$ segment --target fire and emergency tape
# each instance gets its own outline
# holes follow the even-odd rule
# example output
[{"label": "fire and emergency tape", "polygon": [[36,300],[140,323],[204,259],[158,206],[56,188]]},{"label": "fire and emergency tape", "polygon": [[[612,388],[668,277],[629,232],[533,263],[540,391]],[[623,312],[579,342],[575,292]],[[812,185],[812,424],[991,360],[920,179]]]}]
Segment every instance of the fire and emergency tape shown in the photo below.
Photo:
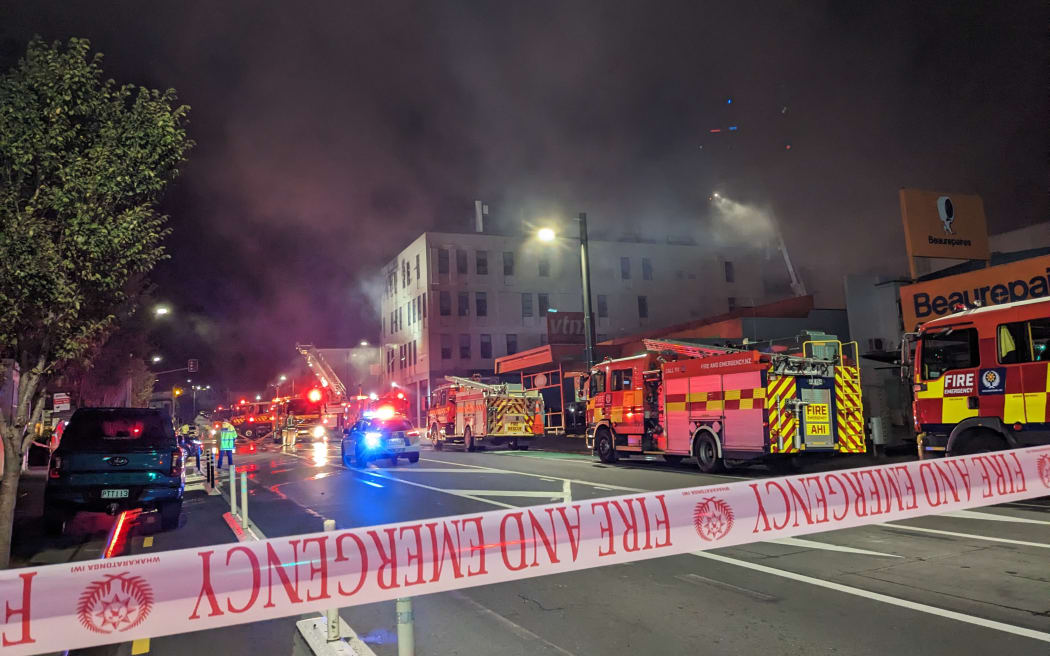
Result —
[{"label": "fire and emergency tape", "polygon": [[9,570],[0,573],[1,636],[4,655],[39,653],[181,633],[400,598],[895,520],[1050,495],[1050,446],[1026,449],[653,492],[429,519],[95,561]]}]

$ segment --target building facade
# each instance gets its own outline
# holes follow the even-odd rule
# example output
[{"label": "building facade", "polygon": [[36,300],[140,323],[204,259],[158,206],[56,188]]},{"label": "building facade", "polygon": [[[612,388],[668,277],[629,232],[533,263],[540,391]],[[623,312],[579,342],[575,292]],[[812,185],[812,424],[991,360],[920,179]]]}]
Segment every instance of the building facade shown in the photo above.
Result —
[{"label": "building facade", "polygon": [[[547,315],[554,312],[582,312],[582,300],[578,240],[560,239],[547,243],[522,235],[428,232],[419,236],[383,269],[384,291],[382,296],[380,361],[382,384],[405,387],[413,400],[416,421],[424,413],[429,389],[442,383],[445,376],[493,375],[495,358],[547,344]],[[777,260],[766,261],[758,249],[706,248],[695,244],[591,240],[590,249],[592,305],[599,342],[764,302],[763,268],[776,268]]]}]

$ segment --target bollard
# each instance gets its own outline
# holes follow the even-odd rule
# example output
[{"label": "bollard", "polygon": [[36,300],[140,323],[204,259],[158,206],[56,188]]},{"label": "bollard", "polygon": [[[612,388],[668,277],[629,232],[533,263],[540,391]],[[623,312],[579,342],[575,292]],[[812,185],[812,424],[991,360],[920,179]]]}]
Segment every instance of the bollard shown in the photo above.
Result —
[{"label": "bollard", "polygon": [[248,526],[248,474],[246,470],[241,472],[241,527],[246,530]]},{"label": "bollard", "polygon": [[414,656],[414,630],[413,625],[414,617],[412,609],[412,602],[411,598],[397,598],[396,603],[397,635],[398,645],[398,656]]},{"label": "bollard", "polygon": [[[340,622],[337,608],[331,608],[326,610],[327,637],[327,642],[333,642],[341,639],[340,632]],[[325,519],[323,523],[323,530],[327,532],[335,531],[336,527],[335,521],[331,519]]]},{"label": "bollard", "polygon": [[236,478],[236,472],[231,463],[229,476],[230,488],[230,500],[231,508],[230,512],[233,517],[237,517],[237,501]]}]

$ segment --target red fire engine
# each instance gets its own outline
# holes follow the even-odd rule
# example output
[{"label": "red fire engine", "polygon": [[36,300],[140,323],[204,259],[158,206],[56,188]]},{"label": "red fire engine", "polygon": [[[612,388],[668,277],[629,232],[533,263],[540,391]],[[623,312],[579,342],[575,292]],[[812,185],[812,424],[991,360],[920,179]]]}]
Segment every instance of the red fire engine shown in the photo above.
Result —
[{"label": "red fire engine", "polygon": [[501,383],[489,384],[476,379],[446,376],[448,383],[435,389],[431,396],[431,404],[427,419],[434,448],[441,451],[448,443],[462,444],[467,451],[474,451],[478,445],[506,445],[513,449],[527,450],[532,436],[543,434],[543,399],[538,390],[524,390],[520,384]]},{"label": "red fire engine", "polygon": [[913,381],[914,398],[913,413],[920,458],[944,455],[957,455],[1050,443],[1050,298],[1039,298],[963,311],[926,322],[911,340],[905,340],[904,361],[908,361],[909,341],[916,341]]},{"label": "red fire engine", "polygon": [[672,463],[694,456],[702,472],[720,471],[728,461],[763,461],[775,467],[790,467],[796,455],[820,453],[865,453],[865,445],[856,344],[827,340],[805,342],[801,354],[772,353],[711,346],[683,341],[644,340],[646,351],[636,356],[603,362],[592,368],[587,380],[587,444],[604,463],[632,454],[659,454]]}]

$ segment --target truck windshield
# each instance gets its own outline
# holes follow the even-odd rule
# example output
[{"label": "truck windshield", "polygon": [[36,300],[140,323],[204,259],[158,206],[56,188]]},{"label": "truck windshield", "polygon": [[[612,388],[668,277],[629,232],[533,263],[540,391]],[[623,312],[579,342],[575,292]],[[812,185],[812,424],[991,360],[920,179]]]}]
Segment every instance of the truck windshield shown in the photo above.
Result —
[{"label": "truck windshield", "polygon": [[932,380],[940,378],[946,371],[979,367],[978,337],[976,328],[967,328],[936,333],[924,334],[921,339],[922,375],[923,380]]}]

